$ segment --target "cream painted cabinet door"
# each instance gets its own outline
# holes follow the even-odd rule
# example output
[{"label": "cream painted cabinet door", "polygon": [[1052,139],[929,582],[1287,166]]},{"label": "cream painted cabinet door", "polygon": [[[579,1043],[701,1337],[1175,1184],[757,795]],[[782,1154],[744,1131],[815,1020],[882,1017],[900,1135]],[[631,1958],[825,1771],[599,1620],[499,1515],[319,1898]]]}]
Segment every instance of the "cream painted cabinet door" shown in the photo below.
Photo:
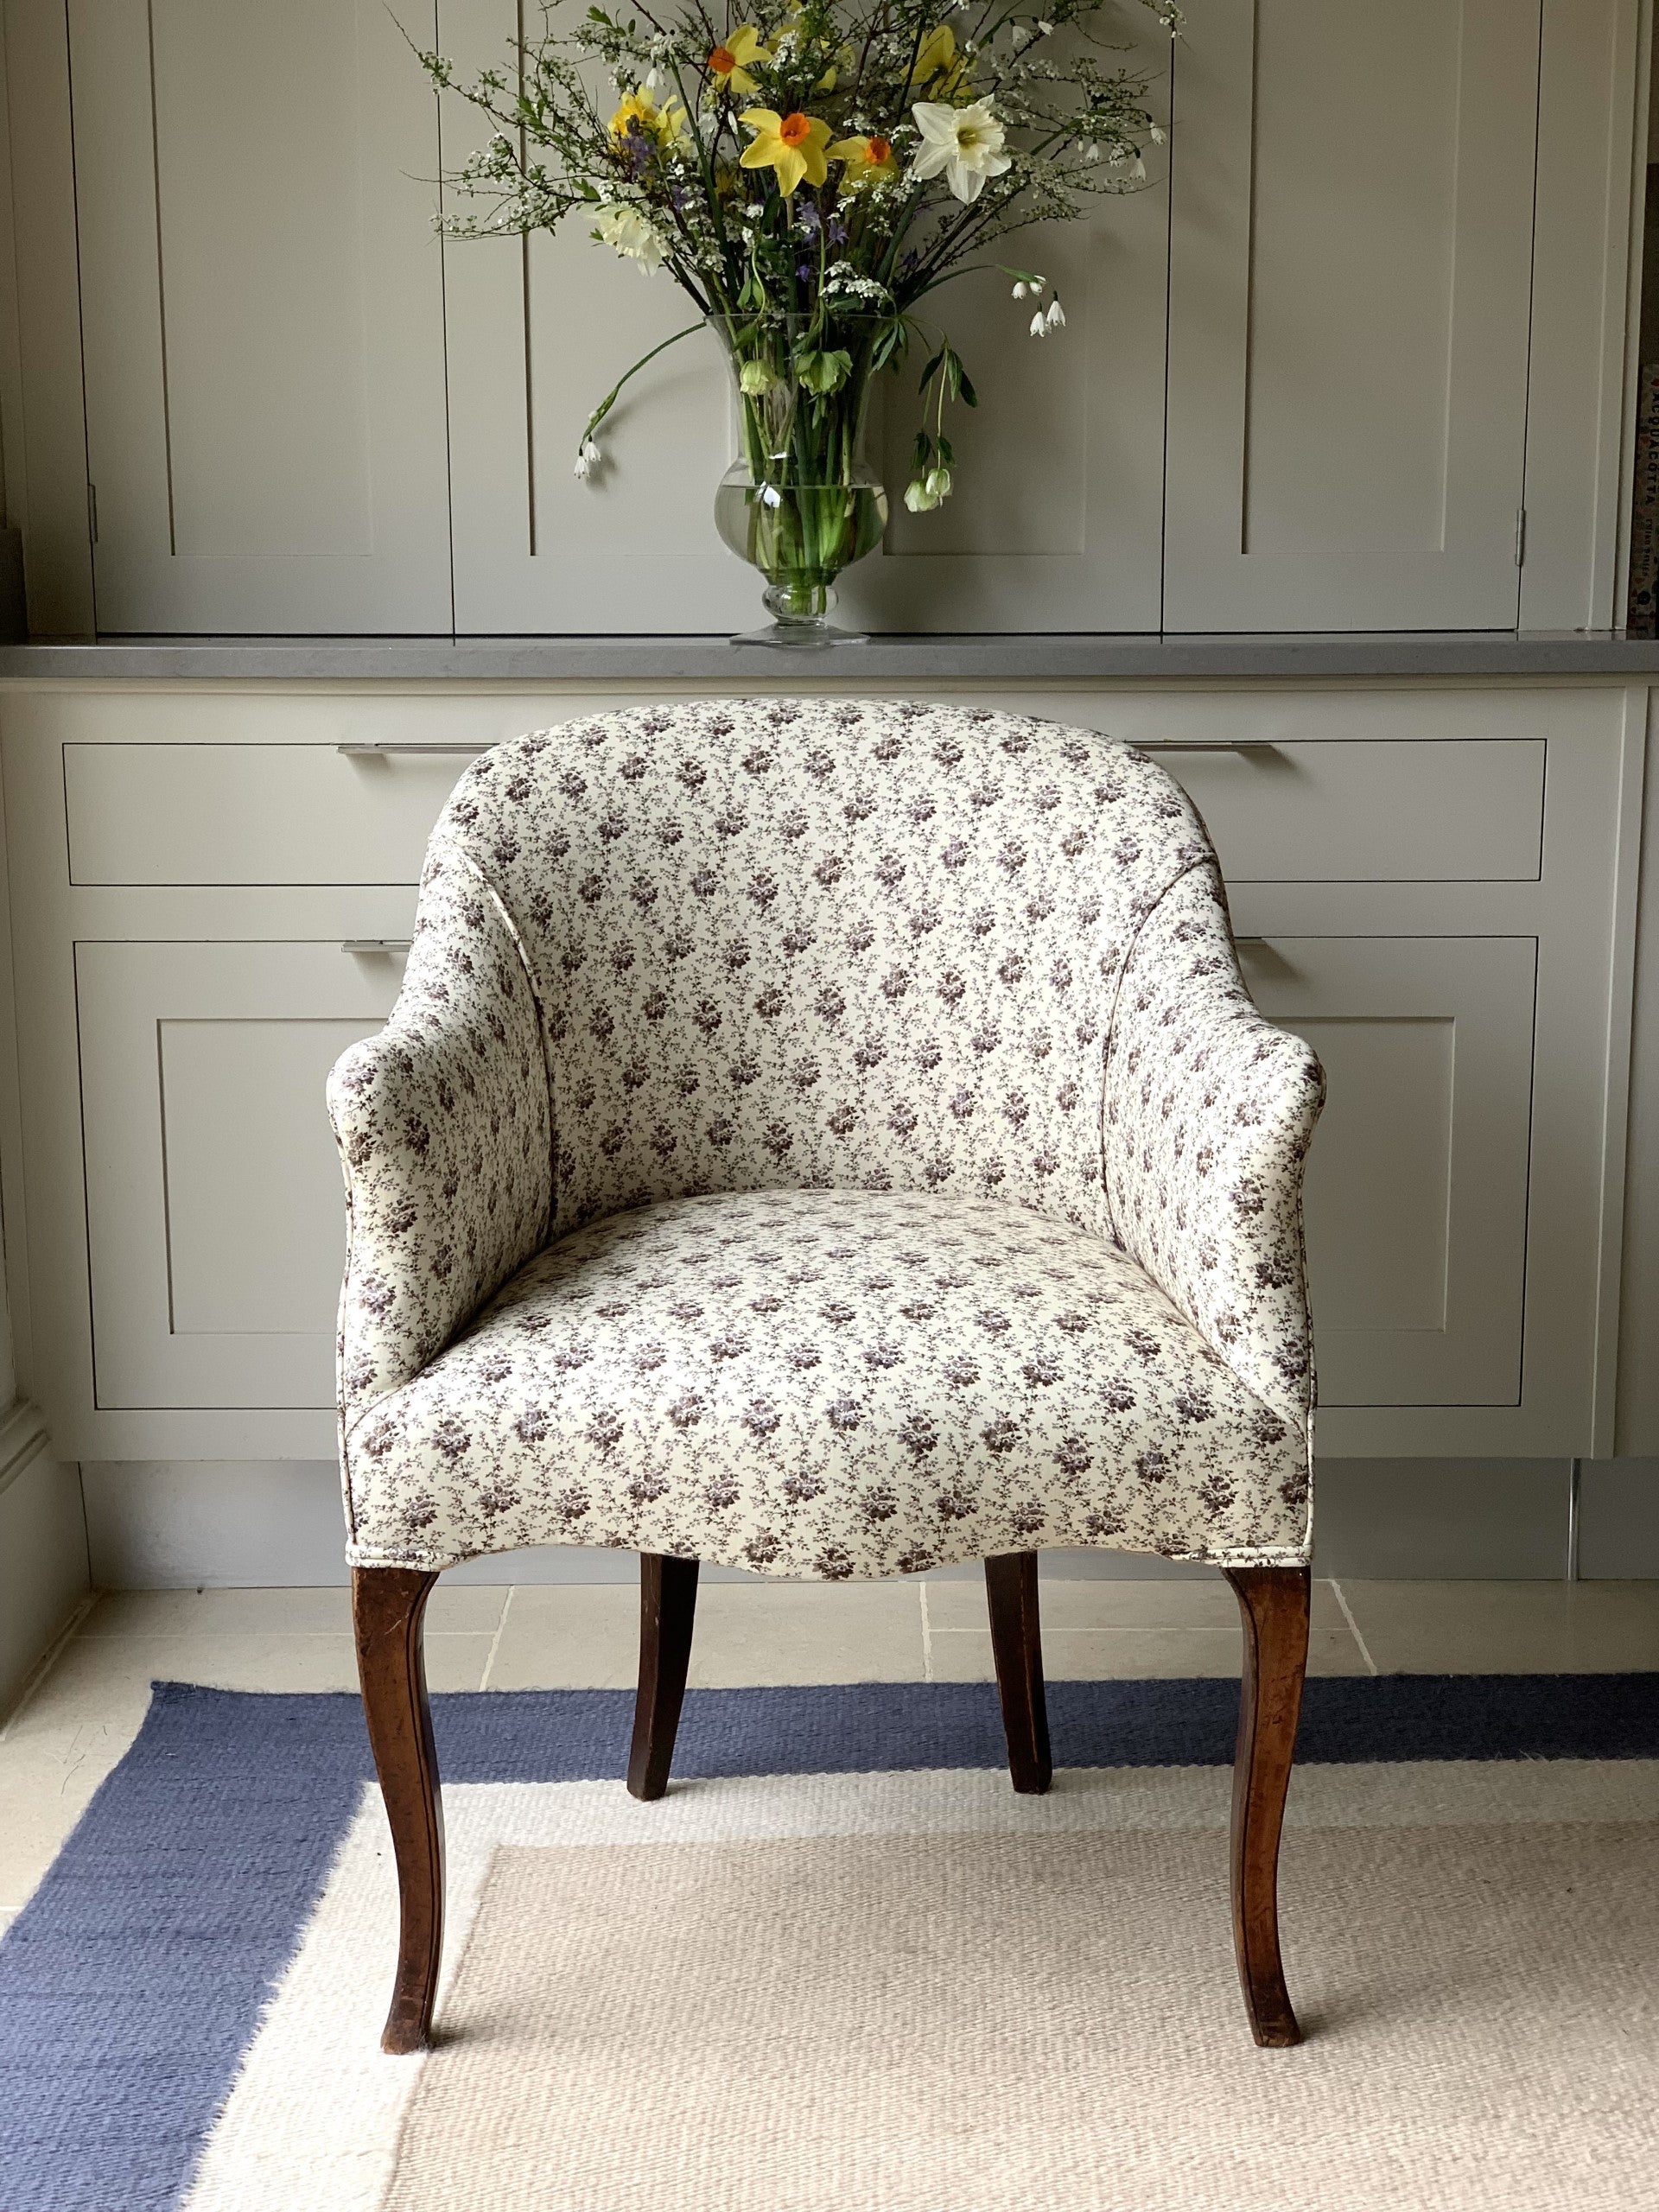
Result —
[{"label": "cream painted cabinet door", "polygon": [[1514,628],[1519,614],[1517,536],[1524,479],[1540,0],[1395,0],[1386,8],[1301,0],[1199,0],[1174,62],[1165,626],[1172,632]]},{"label": "cream painted cabinet door", "polygon": [[1327,1407],[1513,1406],[1521,1402],[1537,947],[1532,937],[1320,938],[1277,935],[1240,942],[1244,972],[1261,1010],[1312,1043],[1327,1071],[1327,1103],[1308,1163],[1305,1209],[1321,1405]]},{"label": "cream painted cabinet door", "polygon": [[[100,632],[447,632],[450,627],[441,251],[431,226],[438,156],[436,100],[383,0],[69,0],[89,467],[95,489],[96,618]],[[428,13],[397,10],[413,35],[430,35]]]},{"label": "cream painted cabinet door", "polygon": [[[604,468],[582,484],[571,467],[588,412],[645,351],[697,320],[695,308],[664,275],[646,280],[571,224],[559,237],[453,242],[445,246],[457,628],[463,632],[697,632],[759,626],[760,580],[721,546],[712,521],[715,485],[736,452],[727,374],[712,336],[701,331],[661,356],[631,385],[606,426]],[[1088,219],[1020,235],[997,252],[1055,280],[1069,320],[1063,336],[1034,342],[1006,276],[965,276],[921,305],[925,322],[949,329],[982,395],[977,412],[957,407],[947,425],[959,459],[956,495],[936,514],[914,518],[902,508],[924,354],[880,385],[870,439],[894,509],[885,548],[845,575],[841,588],[844,616],[876,631],[1157,631],[1159,626],[1167,200],[1161,165],[1144,192],[1103,200]],[[441,43],[464,70],[505,62],[520,11],[514,0],[438,0]],[[1157,75],[1153,104],[1166,111],[1169,48],[1147,10],[1124,3],[1110,34],[1135,48],[1126,60]],[[480,118],[457,98],[442,102],[443,163],[452,169],[486,135]]]},{"label": "cream painted cabinet door", "polygon": [[350,951],[330,943],[81,943],[75,948],[97,1405],[101,1408],[326,1408],[333,1404],[335,1319],[345,1249],[344,1186],[323,1102],[326,1074],[346,1046],[384,1026],[402,976],[398,955]]}]

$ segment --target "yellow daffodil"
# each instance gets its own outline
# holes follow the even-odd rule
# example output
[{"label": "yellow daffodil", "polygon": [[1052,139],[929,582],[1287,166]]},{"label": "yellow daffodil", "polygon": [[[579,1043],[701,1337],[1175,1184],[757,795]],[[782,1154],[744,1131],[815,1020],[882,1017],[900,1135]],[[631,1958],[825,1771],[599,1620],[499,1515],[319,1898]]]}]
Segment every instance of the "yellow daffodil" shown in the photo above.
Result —
[{"label": "yellow daffodil", "polygon": [[844,43],[838,50],[815,87],[815,92],[826,92],[835,90],[843,72],[857,73],[858,54],[852,46]]},{"label": "yellow daffodil", "polygon": [[750,65],[771,59],[770,50],[756,27],[746,24],[736,27],[710,54],[708,63],[709,73],[721,87],[740,94],[749,95],[758,89],[756,79],[750,73]]},{"label": "yellow daffodil", "polygon": [[830,135],[829,124],[798,111],[784,118],[770,109],[756,108],[745,111],[739,118],[755,136],[741,156],[741,166],[751,170],[770,166],[776,171],[781,194],[789,197],[804,179],[816,188],[825,182],[827,173],[826,151]]},{"label": "yellow daffodil", "polygon": [[672,98],[659,106],[646,86],[639,86],[625,97],[611,118],[609,128],[612,138],[620,147],[631,137],[650,138],[666,149],[688,137],[689,127],[683,108]]},{"label": "yellow daffodil", "polygon": [[897,175],[897,165],[890,142],[878,136],[849,137],[831,144],[827,150],[828,158],[845,164],[842,188],[850,190],[890,178]]},{"label": "yellow daffodil", "polygon": [[966,63],[958,54],[954,32],[949,24],[936,25],[923,41],[909,80],[912,92],[931,88],[937,98],[949,99],[965,85]]}]

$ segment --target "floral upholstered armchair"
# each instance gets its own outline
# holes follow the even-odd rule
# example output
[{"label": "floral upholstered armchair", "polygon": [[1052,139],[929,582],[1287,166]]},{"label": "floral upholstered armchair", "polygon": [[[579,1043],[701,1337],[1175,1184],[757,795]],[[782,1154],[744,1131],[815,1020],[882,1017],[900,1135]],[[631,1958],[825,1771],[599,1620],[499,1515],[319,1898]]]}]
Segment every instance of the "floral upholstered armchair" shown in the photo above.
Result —
[{"label": "floral upholstered armchair", "polygon": [[345,1053],[328,1087],[350,1211],[338,1363],[341,1451],[363,1693],[401,1877],[402,1946],[386,2048],[425,2042],[438,1964],[442,1879],[437,1780],[420,1656],[422,1609],[440,1571],[475,1556],[543,1542],[631,1548],[642,1554],[642,1663],[629,1788],[662,1795],[686,1675],[699,1560],[782,1576],[875,1579],[982,1558],[1014,1787],[1042,1790],[1051,1775],[1037,1619],[1036,1554],[1046,1546],[1103,1546],[1215,1563],[1241,1598],[1246,1652],[1233,1836],[1235,1929],[1247,2007],[1258,2042],[1298,2038],[1278,1960],[1275,1861],[1306,1653],[1313,1374],[1300,1218],[1302,1165],[1323,1092],[1313,1053],[1259,1016],[1240,982],[1216,859],[1193,808],[1154,762],[1096,734],[992,711],[872,702],[746,700],[623,712],[531,735],[485,754],[463,776],[431,838],[404,989],[385,1031]]}]

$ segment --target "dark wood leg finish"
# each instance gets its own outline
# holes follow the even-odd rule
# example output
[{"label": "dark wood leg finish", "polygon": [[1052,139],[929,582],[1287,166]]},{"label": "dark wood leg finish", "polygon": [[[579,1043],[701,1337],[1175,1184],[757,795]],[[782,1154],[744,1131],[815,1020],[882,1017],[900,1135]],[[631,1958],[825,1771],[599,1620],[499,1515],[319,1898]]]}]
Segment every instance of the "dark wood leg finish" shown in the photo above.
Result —
[{"label": "dark wood leg finish", "polygon": [[404,2055],[428,2046],[442,1945],[444,1888],[443,1833],[441,1799],[423,1655],[423,1624],[426,1603],[438,1576],[417,1570],[380,1567],[353,1570],[353,1605],[359,1678],[367,1726],[393,1841],[400,1896],[400,1942],[394,1993],[381,2041],[385,2052]]},{"label": "dark wood leg finish", "polygon": [[1050,1788],[1052,1772],[1041,1652],[1037,1553],[1027,1552],[988,1557],[984,1562],[990,1630],[999,1695],[1007,1745],[1011,1780],[1016,1793],[1041,1795]]},{"label": "dark wood leg finish", "polygon": [[1292,1767],[1306,1669],[1309,1628],[1310,1570],[1304,1567],[1225,1569],[1242,1608],[1243,1635],[1243,1672],[1232,1808],[1231,1891],[1236,1959],[1251,2031],[1257,2045],[1279,2049],[1299,2044],[1302,2035],[1285,1984],[1281,1960],[1277,1899],[1277,1866],[1284,1809]]},{"label": "dark wood leg finish", "polygon": [[640,1660],[634,1725],[626,1781],[627,1790],[642,1802],[660,1799],[666,1792],[691,1651],[700,1562],[668,1555],[641,1554]]}]

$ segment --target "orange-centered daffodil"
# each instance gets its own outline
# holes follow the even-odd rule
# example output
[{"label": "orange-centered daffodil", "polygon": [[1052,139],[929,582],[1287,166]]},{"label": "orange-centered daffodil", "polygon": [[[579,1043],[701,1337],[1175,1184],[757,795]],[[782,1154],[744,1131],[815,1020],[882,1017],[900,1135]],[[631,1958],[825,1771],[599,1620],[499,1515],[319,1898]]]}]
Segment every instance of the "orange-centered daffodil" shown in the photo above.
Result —
[{"label": "orange-centered daffodil", "polygon": [[897,174],[897,166],[889,141],[878,136],[849,137],[829,146],[827,158],[844,163],[843,189],[854,189],[892,177]]},{"label": "orange-centered daffodil", "polygon": [[750,73],[750,65],[770,59],[770,51],[757,28],[746,24],[736,27],[709,54],[708,67],[710,73],[721,86],[737,94],[751,94],[758,89],[756,79]]},{"label": "orange-centered daffodil", "polygon": [[769,109],[756,108],[745,111],[739,119],[755,134],[741,157],[741,166],[751,170],[769,166],[775,170],[781,193],[788,198],[804,179],[817,188],[826,181],[830,125],[798,111],[784,118]]}]

